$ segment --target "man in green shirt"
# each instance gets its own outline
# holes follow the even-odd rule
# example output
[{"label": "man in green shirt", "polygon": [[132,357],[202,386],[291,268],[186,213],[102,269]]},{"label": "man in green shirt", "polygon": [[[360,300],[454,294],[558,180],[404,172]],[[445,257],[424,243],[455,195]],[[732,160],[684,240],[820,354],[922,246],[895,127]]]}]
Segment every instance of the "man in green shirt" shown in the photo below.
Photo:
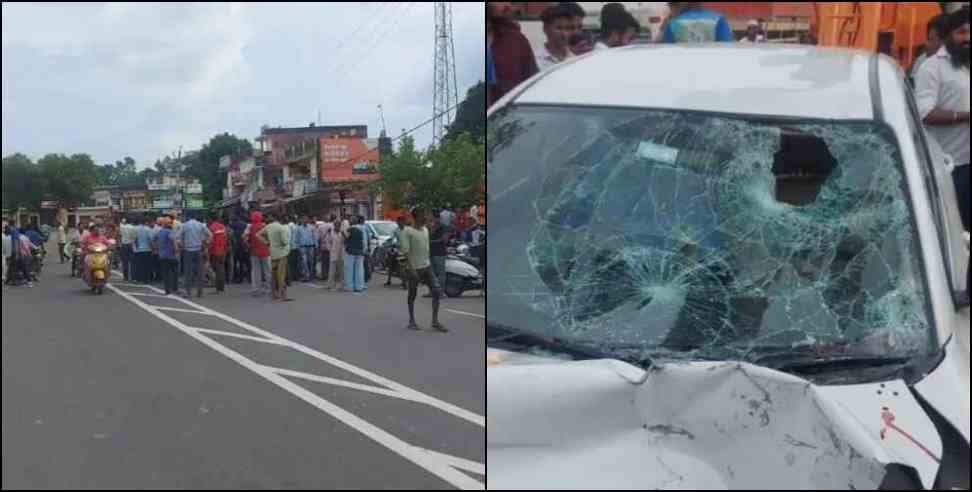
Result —
[{"label": "man in green shirt", "polygon": [[429,221],[428,211],[418,206],[411,212],[415,222],[414,227],[408,225],[400,233],[401,254],[405,257],[403,268],[408,287],[408,304],[410,321],[407,329],[420,330],[415,320],[414,311],[414,305],[417,295],[419,282],[425,282],[431,290],[433,302],[433,315],[432,328],[441,332],[449,331],[439,322],[438,316],[440,304],[441,290],[438,280],[432,271],[429,253],[430,246],[429,239],[429,232],[425,224]]},{"label": "man in green shirt", "polygon": [[270,224],[262,229],[256,236],[257,240],[270,246],[270,256],[272,265],[273,293],[273,299],[285,302],[293,301],[287,295],[287,289],[286,280],[289,256],[291,249],[291,232],[289,227],[280,223],[276,214],[269,214]]}]

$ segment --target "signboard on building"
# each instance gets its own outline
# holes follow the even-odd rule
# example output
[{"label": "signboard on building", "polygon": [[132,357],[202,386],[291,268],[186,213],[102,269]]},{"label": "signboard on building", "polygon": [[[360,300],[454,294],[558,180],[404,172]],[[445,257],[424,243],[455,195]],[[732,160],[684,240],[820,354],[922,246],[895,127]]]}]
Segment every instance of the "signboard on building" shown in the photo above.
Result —
[{"label": "signboard on building", "polygon": [[155,200],[153,203],[153,208],[158,209],[164,209],[173,207],[173,204],[172,200],[166,200],[162,199],[164,200]]},{"label": "signboard on building", "polygon": [[201,198],[188,198],[185,202],[185,208],[193,208],[195,209],[204,208],[204,200]]},{"label": "signboard on building", "polygon": [[326,163],[339,163],[348,160],[351,156],[349,146],[343,143],[323,143],[322,148],[323,161]]},{"label": "signboard on building", "polygon": [[184,186],[184,192],[190,194],[201,194],[203,191],[201,183],[192,183]]},{"label": "signboard on building", "polygon": [[168,183],[149,183],[147,186],[149,191],[162,191],[171,189],[172,185]]},{"label": "signboard on building", "polygon": [[42,201],[41,204],[41,209],[50,210],[54,209],[54,210],[58,209],[59,205],[60,204],[56,201]]}]

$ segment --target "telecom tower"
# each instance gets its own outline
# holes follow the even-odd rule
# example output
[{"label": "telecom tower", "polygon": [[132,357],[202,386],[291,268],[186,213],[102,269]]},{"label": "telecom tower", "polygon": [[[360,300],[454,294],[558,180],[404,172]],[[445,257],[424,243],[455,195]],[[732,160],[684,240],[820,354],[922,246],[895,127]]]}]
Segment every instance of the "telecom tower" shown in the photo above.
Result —
[{"label": "telecom tower", "polygon": [[445,135],[457,112],[458,98],[453,37],[452,30],[452,7],[451,2],[434,2],[435,16],[435,71],[433,139],[433,144],[438,144]]}]

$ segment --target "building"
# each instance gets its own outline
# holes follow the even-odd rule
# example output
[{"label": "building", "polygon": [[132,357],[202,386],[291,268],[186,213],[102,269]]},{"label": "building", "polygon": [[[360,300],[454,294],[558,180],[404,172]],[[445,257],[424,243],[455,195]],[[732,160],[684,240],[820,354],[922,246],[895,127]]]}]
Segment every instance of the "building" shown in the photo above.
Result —
[{"label": "building", "polygon": [[148,179],[146,185],[149,195],[149,209],[156,212],[204,209],[204,205],[202,184],[195,178],[186,177],[177,175],[164,175]]},{"label": "building", "polygon": [[282,212],[323,217],[332,213],[361,214],[369,218],[378,217],[381,200],[371,189],[370,184],[378,178],[377,165],[383,150],[391,152],[391,140],[384,135],[376,139],[368,138],[368,127],[363,125],[329,126],[312,126],[289,128],[263,127],[257,141],[259,145],[252,156],[223,156],[219,166],[227,172],[227,182],[223,192],[223,201],[215,208],[225,211],[243,211],[253,209],[274,209]]}]

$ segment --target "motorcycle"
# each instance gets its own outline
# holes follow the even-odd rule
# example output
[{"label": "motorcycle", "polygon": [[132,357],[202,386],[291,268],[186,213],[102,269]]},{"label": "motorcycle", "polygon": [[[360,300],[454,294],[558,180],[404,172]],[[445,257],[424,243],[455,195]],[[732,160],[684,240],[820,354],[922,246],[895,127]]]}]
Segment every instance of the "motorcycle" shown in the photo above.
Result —
[{"label": "motorcycle", "polygon": [[85,280],[92,292],[98,295],[102,295],[110,274],[109,270],[111,262],[110,258],[109,249],[111,245],[107,246],[100,244],[96,244],[92,246],[90,255],[90,269],[85,276]]},{"label": "motorcycle", "polygon": [[32,274],[35,280],[39,279],[43,268],[43,263],[45,258],[47,254],[45,250],[41,249],[37,249],[32,252],[31,274]]},{"label": "motorcycle", "polygon": [[71,278],[75,277],[79,278],[83,276],[83,266],[82,262],[83,258],[80,243],[75,242],[65,245],[64,254],[70,258],[71,258]]}]

